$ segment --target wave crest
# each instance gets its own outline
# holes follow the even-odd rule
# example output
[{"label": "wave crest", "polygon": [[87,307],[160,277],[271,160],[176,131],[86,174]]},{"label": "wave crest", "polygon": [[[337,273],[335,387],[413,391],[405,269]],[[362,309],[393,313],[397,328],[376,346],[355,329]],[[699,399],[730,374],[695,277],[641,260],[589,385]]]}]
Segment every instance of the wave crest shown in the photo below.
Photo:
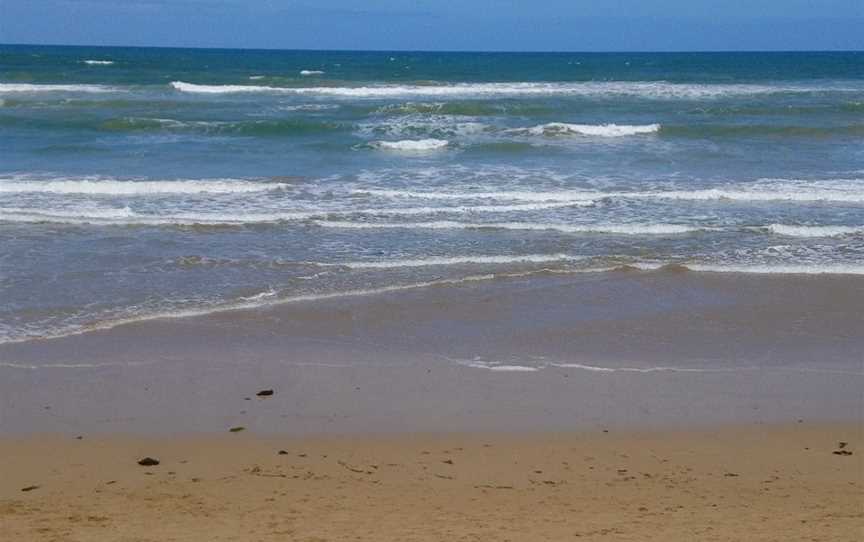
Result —
[{"label": "wave crest", "polygon": [[524,133],[535,136],[556,136],[577,135],[599,137],[620,137],[658,133],[661,128],[661,124],[637,125],[620,125],[614,124],[592,125],[554,122],[536,126],[530,128],[513,130],[514,133]]},{"label": "wave crest", "polygon": [[413,140],[387,141],[377,141],[372,143],[371,146],[378,149],[385,150],[408,152],[424,152],[442,150],[450,145],[449,140],[431,139]]}]

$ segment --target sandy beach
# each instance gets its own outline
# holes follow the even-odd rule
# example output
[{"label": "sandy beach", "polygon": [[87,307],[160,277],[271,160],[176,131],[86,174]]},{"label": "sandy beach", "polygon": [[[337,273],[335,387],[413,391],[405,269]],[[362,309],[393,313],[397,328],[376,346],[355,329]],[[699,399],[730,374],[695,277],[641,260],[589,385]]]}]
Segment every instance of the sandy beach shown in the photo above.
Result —
[{"label": "sandy beach", "polygon": [[[605,432],[521,435],[490,434],[291,439],[243,433],[172,438],[118,437],[32,437],[0,440],[0,520],[7,540],[72,541],[337,540],[510,540],[514,541],[615,540],[662,540],[857,541],[864,532],[864,479],[861,424],[800,424],[779,426],[749,425],[706,431],[635,433]],[[159,466],[141,466],[136,463],[147,456],[159,460]]]}]

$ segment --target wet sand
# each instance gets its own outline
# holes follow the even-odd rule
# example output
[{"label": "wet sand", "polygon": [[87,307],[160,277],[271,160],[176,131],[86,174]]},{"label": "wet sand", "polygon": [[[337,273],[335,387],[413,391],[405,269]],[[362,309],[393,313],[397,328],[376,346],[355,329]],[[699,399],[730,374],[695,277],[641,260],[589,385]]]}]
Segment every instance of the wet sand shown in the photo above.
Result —
[{"label": "wet sand", "polygon": [[[157,434],[222,431],[239,424],[261,432],[298,435],[471,431],[567,431],[609,428],[684,428],[726,423],[812,421],[858,421],[864,417],[864,279],[854,277],[726,275],[666,271],[608,273],[589,276],[545,276],[298,303],[189,318],[146,321],[66,338],[0,346],[0,434],[125,432]],[[258,389],[274,388],[278,393],[267,401],[247,401]]]},{"label": "wet sand", "polygon": [[[0,440],[0,520],[7,540],[133,540],[139,542],[233,540],[429,540],[641,540],[858,541],[864,531],[864,442],[861,424],[796,424],[789,426],[740,426],[704,431],[639,433],[604,432],[525,435],[492,434],[290,439],[241,433],[168,439],[133,437],[35,437]],[[160,460],[159,466],[144,467],[136,463],[147,455]]]}]

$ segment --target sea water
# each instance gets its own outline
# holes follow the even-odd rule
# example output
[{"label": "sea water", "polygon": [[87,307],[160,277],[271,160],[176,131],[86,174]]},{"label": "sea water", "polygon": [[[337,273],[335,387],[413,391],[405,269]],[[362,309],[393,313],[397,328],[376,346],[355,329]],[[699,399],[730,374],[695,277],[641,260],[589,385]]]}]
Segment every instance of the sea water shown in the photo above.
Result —
[{"label": "sea water", "polygon": [[673,267],[705,273],[864,275],[864,53],[718,53],[668,54],[328,52],[0,46],[0,343],[36,340],[165,316],[190,315],[339,296],[480,282],[542,273],[560,275]]}]

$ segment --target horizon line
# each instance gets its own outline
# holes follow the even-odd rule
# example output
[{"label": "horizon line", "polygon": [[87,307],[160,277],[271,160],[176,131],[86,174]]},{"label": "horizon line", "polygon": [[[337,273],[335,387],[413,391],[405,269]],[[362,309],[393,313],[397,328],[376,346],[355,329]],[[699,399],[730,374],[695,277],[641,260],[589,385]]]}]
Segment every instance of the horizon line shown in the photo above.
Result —
[{"label": "horizon line", "polygon": [[0,43],[0,46],[25,47],[57,47],[155,49],[210,50],[290,52],[347,53],[443,53],[502,54],[696,54],[799,53],[864,53],[864,49],[758,49],[746,50],[722,49],[660,50],[510,50],[503,49],[497,50],[441,49],[333,49],[257,47],[178,46],[162,45],[99,45],[48,43]]}]

